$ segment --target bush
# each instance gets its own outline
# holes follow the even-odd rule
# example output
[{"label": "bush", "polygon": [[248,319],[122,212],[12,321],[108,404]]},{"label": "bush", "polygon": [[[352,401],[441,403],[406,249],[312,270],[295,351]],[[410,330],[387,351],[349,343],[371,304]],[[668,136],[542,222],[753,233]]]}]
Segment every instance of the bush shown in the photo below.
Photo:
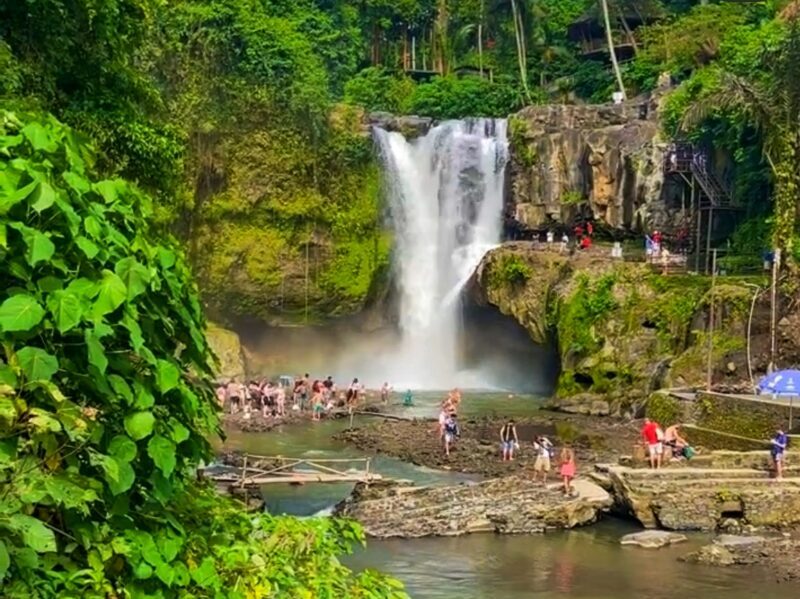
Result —
[{"label": "bush", "polygon": [[508,285],[515,286],[524,284],[532,277],[533,273],[532,268],[519,256],[512,255],[510,256],[503,256],[499,263],[493,266],[490,276],[490,282],[496,286],[501,286]]},{"label": "bush", "polygon": [[479,77],[457,78],[453,76],[435,78],[428,83],[418,85],[411,96],[407,109],[409,113],[432,117],[438,119],[454,119],[468,117],[497,117],[504,118],[521,108],[525,103],[519,89],[512,80],[499,78],[492,82]]},{"label": "bush", "polygon": [[363,70],[345,84],[344,89],[344,99],[346,103],[361,106],[370,111],[383,111],[398,114],[405,113],[408,102],[415,89],[415,84],[410,78],[402,76],[395,76],[385,69],[378,67],[370,67]]},{"label": "bush", "polygon": [[18,117],[4,111],[0,116],[0,295],[0,579],[5,597],[106,599],[120,597],[296,597],[401,596],[396,583],[370,573],[357,577],[336,562],[335,555],[364,540],[359,527],[345,523],[252,517],[193,480],[197,466],[213,457],[208,438],[220,431],[211,377],[211,354],[204,336],[205,322],[190,273],[171,239],[154,234],[147,222],[151,200],[124,179],[98,180],[92,176],[92,154],[75,133],[52,118]]}]

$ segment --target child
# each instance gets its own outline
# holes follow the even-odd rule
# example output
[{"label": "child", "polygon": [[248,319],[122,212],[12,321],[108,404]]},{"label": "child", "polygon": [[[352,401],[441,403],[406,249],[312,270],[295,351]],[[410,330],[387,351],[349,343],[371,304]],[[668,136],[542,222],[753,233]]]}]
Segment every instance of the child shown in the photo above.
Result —
[{"label": "child", "polygon": [[444,425],[444,441],[445,455],[449,457],[451,446],[460,435],[460,432],[456,418],[456,414],[450,414],[447,418]]},{"label": "child", "polygon": [[574,452],[571,448],[565,447],[561,450],[560,459],[561,464],[560,468],[560,472],[563,482],[563,490],[564,494],[569,496],[573,494],[572,480],[574,479],[576,471]]}]

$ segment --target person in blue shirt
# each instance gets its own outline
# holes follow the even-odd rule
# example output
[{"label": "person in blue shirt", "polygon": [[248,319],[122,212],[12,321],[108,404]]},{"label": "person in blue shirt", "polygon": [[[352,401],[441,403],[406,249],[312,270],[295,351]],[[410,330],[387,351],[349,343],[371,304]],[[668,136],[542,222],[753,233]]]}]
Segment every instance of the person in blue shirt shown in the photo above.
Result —
[{"label": "person in blue shirt", "polygon": [[413,406],[413,396],[411,391],[410,389],[404,394],[403,405],[403,406],[408,407]]},{"label": "person in blue shirt", "polygon": [[784,456],[788,443],[788,436],[780,427],[771,441],[771,455],[775,469],[776,475],[776,480],[781,480],[782,476],[784,461]]}]

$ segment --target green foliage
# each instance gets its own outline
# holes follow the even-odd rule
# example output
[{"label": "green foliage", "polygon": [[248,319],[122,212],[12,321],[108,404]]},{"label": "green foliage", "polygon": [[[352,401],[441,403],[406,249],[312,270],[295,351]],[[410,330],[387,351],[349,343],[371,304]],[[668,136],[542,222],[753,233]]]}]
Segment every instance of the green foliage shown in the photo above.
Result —
[{"label": "green foliage", "polygon": [[581,192],[574,190],[570,190],[565,192],[561,195],[560,202],[565,205],[576,205],[581,203],[585,201],[585,197]]},{"label": "green foliage", "polygon": [[91,169],[91,154],[77,135],[51,117],[19,117],[4,111],[0,123],[0,279],[6,282],[0,293],[0,567],[4,597],[222,597],[404,597],[400,585],[371,572],[355,576],[334,558],[364,540],[358,526],[331,520],[310,521],[247,515],[236,505],[194,482],[197,465],[213,457],[208,438],[220,431],[211,377],[212,356],[204,337],[205,322],[188,269],[170,238],[155,234],[148,224],[150,199],[124,179],[97,179]]},{"label": "green foliage", "polygon": [[556,307],[557,315],[550,316],[557,329],[561,355],[577,355],[586,354],[598,349],[601,341],[595,334],[594,326],[618,305],[614,297],[613,290],[616,278],[613,273],[606,273],[595,279],[591,279],[585,274],[577,276],[576,288]]},{"label": "green foliage", "polygon": [[665,393],[655,392],[648,399],[645,409],[647,417],[665,427],[674,424],[682,422],[684,417],[684,410],[681,402]]},{"label": "green foliage", "polygon": [[489,284],[495,287],[512,286],[517,286],[525,284],[534,274],[530,265],[522,258],[516,255],[503,255],[498,263],[492,263],[489,275]]},{"label": "green foliage", "polygon": [[523,99],[518,90],[510,81],[497,79],[494,83],[479,77],[436,77],[431,82],[418,85],[408,102],[408,112],[440,119],[453,119],[465,116],[484,117],[505,117],[522,107]]},{"label": "green foliage", "polygon": [[371,67],[361,71],[344,85],[344,99],[347,103],[360,106],[369,111],[383,111],[398,114],[403,114],[408,112],[407,106],[410,98],[414,93],[415,85],[411,79],[394,75],[379,67]]}]

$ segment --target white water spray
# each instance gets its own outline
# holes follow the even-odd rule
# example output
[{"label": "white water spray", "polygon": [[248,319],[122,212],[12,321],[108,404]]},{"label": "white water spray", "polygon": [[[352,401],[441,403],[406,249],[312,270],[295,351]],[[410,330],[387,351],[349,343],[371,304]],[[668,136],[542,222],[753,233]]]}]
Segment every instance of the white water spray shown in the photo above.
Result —
[{"label": "white water spray", "polygon": [[400,133],[377,129],[375,134],[384,163],[391,225],[395,238],[395,264],[396,282],[400,293],[399,318],[401,340],[399,350],[374,364],[376,374],[400,387],[442,389],[458,384],[462,386],[481,386],[479,379],[466,380],[459,366],[460,293],[487,251],[499,244],[501,236],[505,169],[508,157],[505,120],[476,119],[446,122],[432,129],[426,136],[408,142]]}]

